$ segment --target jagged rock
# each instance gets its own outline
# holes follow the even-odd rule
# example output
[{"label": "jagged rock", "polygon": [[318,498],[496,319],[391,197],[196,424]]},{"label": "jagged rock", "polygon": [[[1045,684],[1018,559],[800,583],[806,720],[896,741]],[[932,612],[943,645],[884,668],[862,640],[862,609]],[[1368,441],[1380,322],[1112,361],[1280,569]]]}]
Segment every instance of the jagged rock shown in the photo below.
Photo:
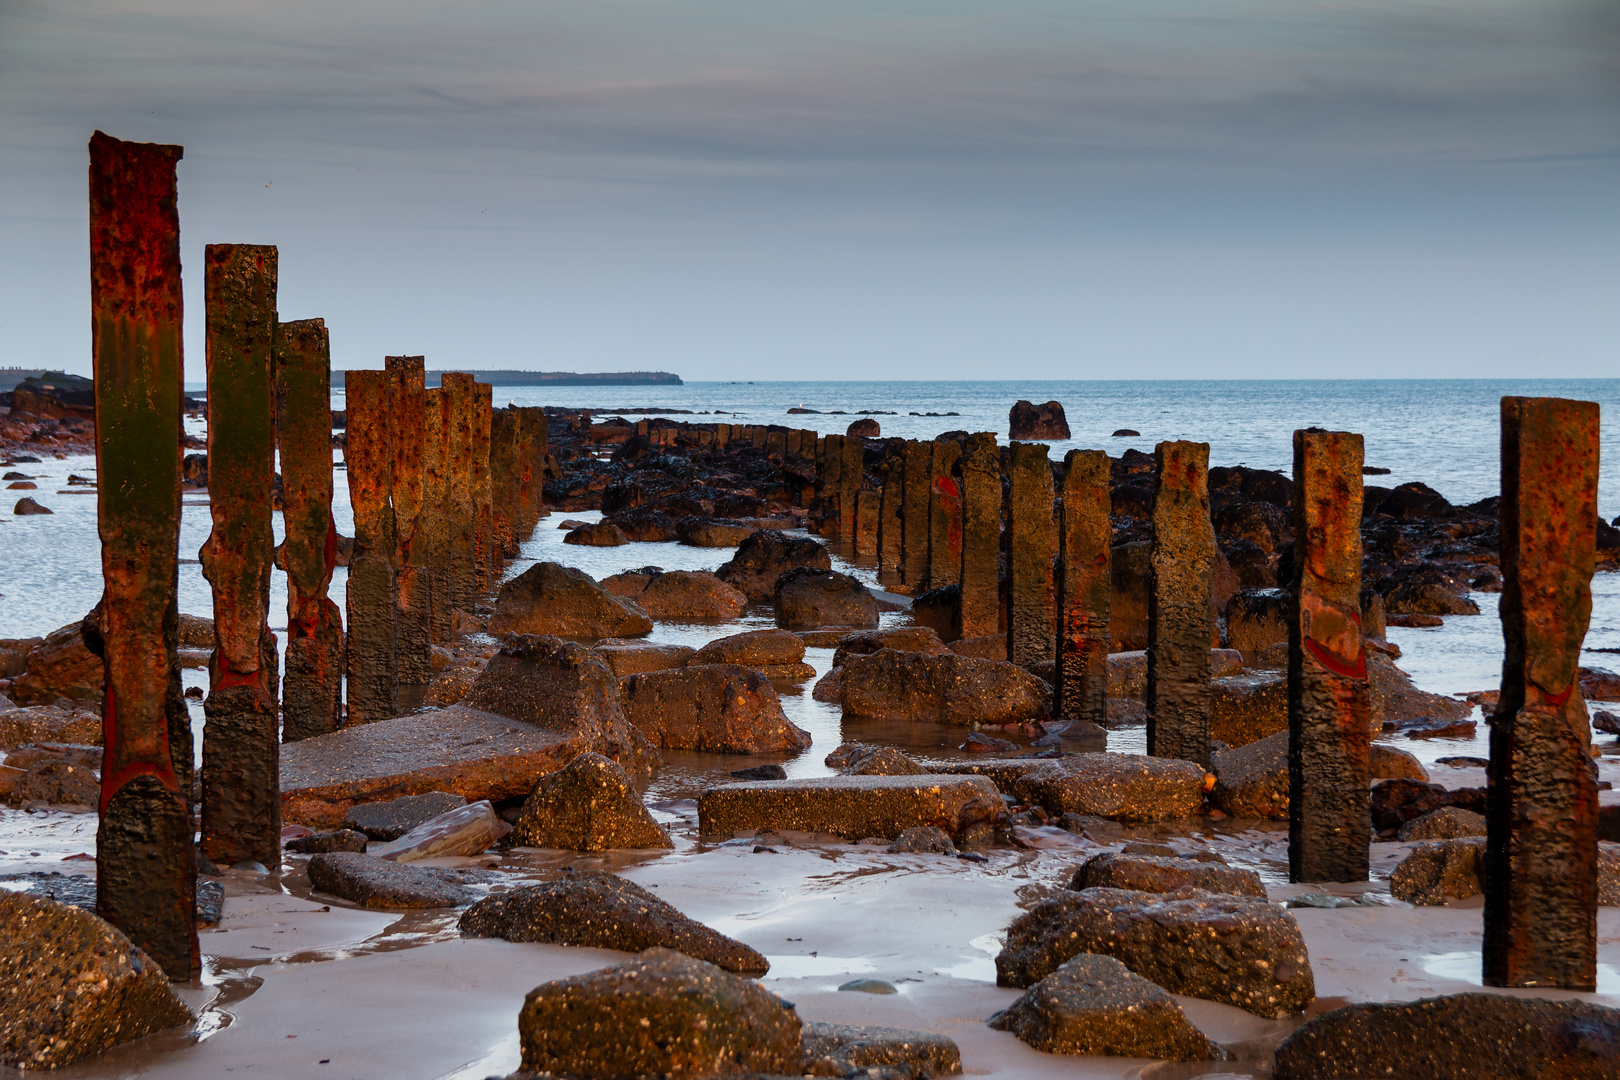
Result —
[{"label": "jagged rock", "polygon": [[846,715],[929,721],[958,725],[997,724],[1043,717],[1049,712],[1050,688],[1038,678],[1014,664],[946,653],[939,655],[883,649],[873,653],[849,657],[841,669],[841,703]]},{"label": "jagged rock", "polygon": [[732,559],[717,569],[716,576],[744,592],[752,603],[768,603],[773,601],[778,578],[788,570],[801,566],[831,571],[830,557],[824,545],[807,537],[793,537],[781,532],[766,530],[757,530],[749,535],[738,548]]},{"label": "jagged rock", "polygon": [[768,678],[759,672],[733,664],[709,664],[633,675],[620,682],[624,714],[656,747],[747,754],[792,752],[809,747],[812,738],[788,719]]},{"label": "jagged rock", "polygon": [[854,577],[829,570],[819,570],[800,565],[783,573],[777,582],[774,597],[776,625],[790,630],[809,629],[824,626],[846,626],[858,628],[873,628],[878,625],[880,609],[877,600],[866,587]]},{"label": "jagged rock", "polygon": [[[928,1032],[882,1027],[805,1022],[802,1028],[803,1062],[794,1072],[809,1076],[902,1076],[923,1079],[962,1074],[959,1048],[949,1037]],[[882,1070],[902,1070],[892,1073]]]},{"label": "jagged rock", "polygon": [[831,704],[841,703],[842,697],[842,668],[835,667],[817,681],[812,688],[811,696],[813,700]]},{"label": "jagged rock", "polygon": [[422,859],[447,856],[471,856],[480,854],[512,829],[508,824],[497,817],[491,804],[486,800],[479,800],[443,813],[417,826],[397,840],[372,848],[370,852],[374,856],[399,863],[414,862]]},{"label": "jagged rock", "polygon": [[1201,766],[1181,760],[1114,753],[1078,754],[1042,763],[1022,774],[1011,788],[1021,802],[1039,805],[1056,816],[1071,812],[1125,821],[1156,821],[1196,816],[1202,812],[1204,772]]},{"label": "jagged rock", "polygon": [[1374,826],[1382,833],[1387,831],[1390,835],[1406,822],[1445,806],[1456,806],[1482,814],[1486,810],[1486,788],[1446,789],[1440,785],[1413,779],[1391,779],[1376,783],[1372,789],[1369,809]]},{"label": "jagged rock", "polygon": [[1391,893],[1395,898],[1420,906],[1443,905],[1447,900],[1467,898],[1481,893],[1481,874],[1484,864],[1485,841],[1482,836],[1418,843],[1390,875]]},{"label": "jagged rock", "polygon": [[698,799],[700,834],[715,836],[772,829],[830,833],[853,841],[869,837],[897,838],[905,829],[930,824],[957,838],[976,825],[993,824],[1005,814],[1004,805],[994,784],[984,777],[933,775],[916,776],[842,776],[728,784],[706,790]]},{"label": "jagged rock", "polygon": [[1479,611],[1477,604],[1467,597],[1440,572],[1431,567],[1423,567],[1415,570],[1404,580],[1393,586],[1384,596],[1385,611],[1390,615],[1406,614],[1449,615],[1478,615]]},{"label": "jagged rock", "polygon": [[176,995],[162,969],[115,928],[87,910],[0,889],[0,1005],[0,1064],[21,1069],[53,1069],[163,1029],[190,1023],[193,1015]]},{"label": "jagged rock", "polygon": [[317,889],[356,903],[367,909],[382,910],[452,907],[473,903],[479,894],[468,886],[476,879],[466,873],[439,867],[423,867],[386,861],[371,855],[351,852],[328,852],[312,856],[307,868],[310,883]]},{"label": "jagged rock", "polygon": [[621,641],[610,640],[597,643],[593,649],[606,663],[615,676],[622,678],[643,672],[684,667],[697,650],[690,646],[649,642]]},{"label": "jagged rock", "polygon": [[608,873],[574,869],[558,880],[519,888],[485,898],[466,911],[458,921],[461,932],[470,937],[496,937],[515,942],[532,942],[602,948],[638,953],[653,947],[667,948],[738,974],[760,977],[769,971],[769,962],[755,950],[688,917],[643,887]]},{"label": "jagged rock", "polygon": [[1486,835],[1486,820],[1484,816],[1462,808],[1447,806],[1402,824],[1397,837],[1402,841],[1442,840]]},{"label": "jagged rock", "polygon": [[1261,898],[1215,895],[1192,889],[1165,895],[1114,889],[1094,888],[1050,897],[1010,924],[1004,949],[997,958],[998,985],[1026,988],[1055,971],[1065,961],[1085,951],[1108,955],[1171,992],[1234,1005],[1261,1016],[1278,1018],[1301,1010],[1314,999],[1314,979],[1304,939],[1292,915]]},{"label": "jagged rock", "polygon": [[511,841],[520,846],[586,851],[674,847],[665,830],[650,815],[623,769],[600,754],[581,754],[562,769],[541,777],[523,806]]},{"label": "jagged rock", "polygon": [[429,792],[421,795],[407,796],[387,801],[367,803],[351,807],[344,821],[344,828],[362,833],[371,840],[390,841],[398,839],[420,825],[446,812],[468,804],[466,797],[446,792]]},{"label": "jagged rock", "polygon": [[1123,963],[1109,956],[1083,952],[1066,961],[1052,973],[1029,987],[1015,1004],[990,1018],[990,1027],[1011,1032],[1036,1049],[1047,1053],[1165,1059],[1179,1061],[1219,1059],[1222,1055],[1212,1041],[1189,1022],[1175,1000],[1160,986],[1131,972]]},{"label": "jagged rock", "polygon": [[837,642],[833,660],[833,667],[841,667],[853,656],[870,654],[885,649],[939,656],[949,651],[934,630],[925,626],[907,626],[858,631],[843,635]]},{"label": "jagged rock", "polygon": [[1355,1080],[1366,1077],[1406,1080],[1595,1080],[1620,1075],[1620,1011],[1588,1002],[1544,1000],[1475,992],[1403,1002],[1362,1003],[1345,1006],[1312,1018],[1282,1042],[1276,1053],[1275,1080]]},{"label": "jagged rock", "polygon": [[886,850],[890,853],[915,853],[936,854],[953,856],[957,854],[957,850],[949,835],[939,828],[932,826],[918,826],[904,830]]},{"label": "jagged rock", "polygon": [[368,845],[368,839],[365,834],[355,830],[346,828],[338,830],[312,833],[308,835],[289,839],[284,845],[285,850],[295,853],[306,854],[317,854],[327,852],[365,852]]},{"label": "jagged rock", "polygon": [[1183,888],[1196,888],[1212,893],[1266,897],[1266,892],[1257,872],[1228,867],[1222,863],[1168,855],[1105,852],[1089,859],[1076,870],[1068,887],[1077,891],[1097,887],[1156,893],[1170,893]]},{"label": "jagged rock", "polygon": [[719,1073],[793,1074],[802,1060],[801,1024],[793,1008],[752,980],[670,950],[654,948],[623,964],[543,984],[528,994],[519,1018],[522,1069],[533,1072],[575,1074],[597,1077],[661,1076],[676,1080],[713,1076]]},{"label": "jagged rock", "polygon": [[489,634],[536,634],[589,639],[639,636],[652,631],[652,619],[635,603],[610,593],[583,572],[551,562],[541,562],[501,586],[488,627]]}]

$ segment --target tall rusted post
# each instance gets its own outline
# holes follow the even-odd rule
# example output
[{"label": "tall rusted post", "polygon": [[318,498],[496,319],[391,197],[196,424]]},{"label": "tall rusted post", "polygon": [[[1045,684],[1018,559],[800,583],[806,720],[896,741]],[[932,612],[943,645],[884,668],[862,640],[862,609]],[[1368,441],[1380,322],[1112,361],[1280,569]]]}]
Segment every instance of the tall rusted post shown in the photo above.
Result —
[{"label": "tall rusted post", "polygon": [[447,518],[451,582],[449,609],[471,611],[478,588],[476,569],[476,519],[474,505],[473,461],[475,394],[473,376],[463,373],[446,372],[441,377],[441,385],[445,398],[443,435],[448,483]]},{"label": "tall rusted post", "polygon": [[323,319],[279,323],[276,344],[277,437],[283,483],[283,517],[285,532],[281,563],[288,577],[288,635],[282,691],[282,741],[289,742],[335,731],[341,726],[341,701],[343,630],[341,612],[327,594],[336,564],[338,534],[332,512],[334,488],[331,436],[329,335]]},{"label": "tall rusted post", "polygon": [[904,477],[902,460],[891,455],[885,464],[881,485],[878,533],[878,557],[880,581],[892,582],[900,577],[901,566],[903,519],[901,512]]},{"label": "tall rusted post", "polygon": [[346,372],[347,426],[345,448],[346,473],[356,529],[347,582],[347,695],[348,725],[370,723],[396,715],[397,672],[396,641],[398,612],[395,595],[395,526],[391,497],[392,446],[389,371],[353,370]]},{"label": "tall rusted post", "polygon": [[926,441],[907,440],[904,451],[904,478],[901,504],[902,522],[902,578],[909,592],[916,594],[924,590],[928,572],[929,558],[931,464],[932,444]]},{"label": "tall rusted post", "polygon": [[1002,494],[1000,457],[994,433],[978,433],[969,438],[961,463],[963,512],[960,611],[961,635],[968,638],[1000,632],[1000,546]]},{"label": "tall rusted post", "polygon": [[879,521],[881,508],[881,496],[879,492],[863,489],[857,493],[857,507],[854,552],[855,557],[862,560],[874,558],[877,554]]},{"label": "tall rusted post", "polygon": [[97,839],[97,912],[155,960],[172,980],[187,981],[200,971],[195,909],[196,866],[189,786],[180,785],[176,764],[191,757],[191,731],[167,708],[171,678],[177,669],[175,600],[180,512],[180,442],[182,415],[182,298],[176,172],[181,146],[122,142],[97,131],[89,144],[89,202],[93,369],[97,418],[98,522],[104,579],[101,616],[104,668],[104,751]]},{"label": "tall rusted post", "polygon": [[[537,456],[537,440],[542,439],[543,412],[533,407],[514,407],[512,411],[514,431],[513,435],[512,464],[514,490],[512,516],[516,546],[530,538],[538,521],[538,486],[543,482],[543,463]],[[538,423],[535,415],[540,412]]]},{"label": "tall rusted post", "polygon": [[858,514],[859,496],[863,486],[865,441],[860,436],[846,436],[841,443],[842,460],[839,477],[840,503],[840,520],[839,541],[853,544]]},{"label": "tall rusted post", "polygon": [[493,522],[491,475],[492,385],[483,383],[474,383],[472,466],[472,489],[476,540],[475,549],[477,591],[481,595],[494,591],[503,570],[503,559],[495,544]]},{"label": "tall rusted post", "polygon": [[389,382],[390,482],[389,489],[393,512],[396,678],[399,687],[424,687],[431,682],[431,592],[428,553],[425,471],[426,451],[426,419],[425,358],[397,356],[384,360]]},{"label": "tall rusted post", "polygon": [[1157,445],[1152,538],[1150,553],[1152,583],[1150,592],[1147,706],[1148,753],[1153,756],[1179,758],[1209,765],[1211,646],[1214,626],[1211,596],[1215,543],[1208,498],[1208,444],[1177,441]]},{"label": "tall rusted post", "polygon": [[549,455],[549,421],[543,407],[520,407],[520,412],[525,418],[524,427],[531,437],[531,449],[524,459],[524,467],[532,485],[528,501],[531,523],[524,536],[525,540],[540,519],[549,515],[549,511],[545,508],[543,488]]},{"label": "tall rusted post", "polygon": [[430,605],[430,638],[434,643],[447,644],[451,641],[454,586],[450,540],[451,518],[450,479],[446,433],[448,422],[448,394],[439,387],[425,390],[423,441],[424,500],[422,540],[425,544],[429,579]]},{"label": "tall rusted post", "polygon": [[1500,606],[1506,645],[1500,701],[1490,721],[1483,960],[1485,984],[1592,991],[1596,986],[1598,794],[1590,762],[1590,726],[1579,682],[1579,659],[1592,608],[1590,582],[1595,562],[1600,415],[1597,403],[1561,399],[1505,397],[1501,401],[1502,457],[1499,546],[1504,583]]},{"label": "tall rusted post", "polygon": [[1057,540],[1054,518],[1054,487],[1046,443],[1010,443],[1009,599],[1008,620],[1009,658],[1016,663],[1027,667],[1053,658],[1056,637],[1054,568]]},{"label": "tall rusted post", "polygon": [[514,409],[495,409],[491,415],[490,472],[493,549],[501,559],[515,558],[519,551],[519,532],[521,525],[521,509],[519,497],[519,417]]},{"label": "tall rusted post", "polygon": [[[841,486],[843,459],[842,444],[844,436],[828,435],[823,441],[819,459],[819,493],[824,498],[840,499],[842,493]],[[837,520],[841,523],[844,514],[840,506]]]},{"label": "tall rusted post", "polygon": [[1106,452],[1074,449],[1066,455],[1062,500],[1062,525],[1059,532],[1058,629],[1054,716],[1105,725],[1107,716],[1107,656],[1110,644],[1111,561],[1110,462]]},{"label": "tall rusted post", "polygon": [[1312,429],[1294,432],[1295,581],[1289,623],[1289,670],[1290,877],[1294,882],[1365,881],[1369,874],[1370,816],[1370,690],[1360,617],[1363,441],[1361,435]]},{"label": "tall rusted post", "polygon": [[960,453],[959,444],[949,440],[937,440],[931,443],[930,462],[931,481],[929,508],[929,555],[927,587],[933,589],[959,583],[962,563],[962,504],[960,484],[954,475]]},{"label": "tall rusted post", "polygon": [[222,244],[205,248],[205,286],[208,395],[208,450],[212,531],[199,554],[203,574],[212,586],[216,645],[210,666],[211,686],[206,702],[202,754],[202,854],[221,866],[253,860],[273,869],[278,866],[281,842],[276,643],[268,628],[270,574],[274,547],[272,515],[275,439],[273,412],[273,361],[276,324],[277,250],[272,246]]}]

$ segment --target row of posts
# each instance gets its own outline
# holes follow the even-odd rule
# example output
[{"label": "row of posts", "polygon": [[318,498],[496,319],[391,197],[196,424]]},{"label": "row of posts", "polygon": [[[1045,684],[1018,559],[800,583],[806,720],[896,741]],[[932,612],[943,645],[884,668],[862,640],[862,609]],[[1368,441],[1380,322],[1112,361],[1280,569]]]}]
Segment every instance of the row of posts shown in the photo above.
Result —
[{"label": "row of posts", "polygon": [[[208,245],[204,254],[209,483],[212,529],[199,558],[213,593],[215,639],[202,743],[200,845],[193,845],[191,728],[179,681],[177,591],[183,401],[182,304],[176,172],[181,147],[123,142],[97,132],[90,145],[91,298],[97,423],[98,515],[104,582],[101,643],[105,669],[104,750],[97,865],[97,909],[178,980],[200,971],[194,901],[198,853],[219,866],[252,860],[274,868],[280,856],[279,744],[390,717],[420,694],[431,677],[431,648],[456,634],[454,615],[496,588],[505,564],[541,518],[548,421],[540,408],[492,409],[491,387],[448,372],[438,388],[427,388],[422,357],[390,357],[384,370],[349,372],[344,462],[355,520],[345,620],[327,593],[338,560],[339,536],[334,521],[329,337],[322,319],[280,323],[276,311],[277,249],[262,245]],[[268,626],[272,564],[289,578],[285,677],[278,679],[277,641]],[[279,449],[285,540],[275,546],[272,511]]]},{"label": "row of posts", "polygon": [[[1500,704],[1491,718],[1483,980],[1489,985],[1596,989],[1597,805],[1588,716],[1579,688],[1579,658],[1590,615],[1596,541],[1599,411],[1595,402],[1508,397],[1501,402],[1500,561],[1504,584],[1500,607],[1506,646]],[[1288,673],[1291,880],[1307,882],[1368,880],[1370,859],[1371,691],[1361,618],[1363,437],[1312,428],[1295,432],[1292,507],[1295,520]],[[1110,461],[1103,451],[1072,450],[1056,486],[1046,444],[1013,442],[1006,471],[1007,659],[1025,666],[1054,660],[1054,717],[1105,724],[1111,584]],[[980,433],[964,440],[908,441],[875,491],[865,486],[864,441],[827,435],[820,460],[821,493],[837,500],[839,540],[870,553],[912,590],[958,585],[962,638],[1000,633],[1003,467],[994,434]],[[1211,590],[1217,550],[1208,494],[1208,444],[1173,440],[1156,447],[1148,650],[1148,753],[1210,765],[1211,653],[1217,631]]]}]

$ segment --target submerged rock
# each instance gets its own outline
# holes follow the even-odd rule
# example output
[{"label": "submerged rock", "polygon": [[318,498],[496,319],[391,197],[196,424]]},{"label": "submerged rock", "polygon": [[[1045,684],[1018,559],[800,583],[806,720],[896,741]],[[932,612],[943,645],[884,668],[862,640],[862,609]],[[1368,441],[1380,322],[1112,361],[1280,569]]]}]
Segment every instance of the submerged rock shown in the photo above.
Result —
[{"label": "submerged rock", "polygon": [[0,889],[0,1039],[0,1064],[21,1069],[53,1069],[166,1028],[190,1023],[194,1017],[172,989],[162,969],[115,928],[87,910]]},{"label": "submerged rock", "polygon": [[981,776],[934,776],[841,776],[794,780],[735,783],[708,789],[698,799],[700,834],[716,836],[772,829],[830,833],[853,841],[873,836],[893,839],[914,826],[931,825],[958,837],[971,827],[997,822],[1004,814],[1004,804],[993,783]]},{"label": "submerged rock", "polygon": [[474,937],[498,937],[510,941],[607,948],[636,953],[659,945],[739,974],[761,977],[769,971],[769,962],[753,949],[694,920],[640,886],[608,873],[576,870],[555,881],[526,886],[482,899],[462,915],[458,924],[463,934]]},{"label": "submerged rock", "polygon": [[1204,770],[1194,762],[1106,752],[1075,755],[1043,763],[1023,773],[1011,788],[1020,801],[1039,805],[1054,815],[1075,813],[1125,821],[1157,821],[1196,816],[1202,812]]},{"label": "submerged rock", "polygon": [[1282,1042],[1276,1053],[1275,1080],[1331,1080],[1376,1077],[1400,1080],[1595,1080],[1620,1075],[1620,1011],[1588,1002],[1530,999],[1475,992],[1403,1002],[1361,1003],[1342,1007],[1311,1019]]},{"label": "submerged rock", "polygon": [[1170,992],[1230,1004],[1264,1017],[1281,1017],[1299,1011],[1315,999],[1314,979],[1305,942],[1294,917],[1262,898],[1214,895],[1193,888],[1165,895],[1108,888],[1094,888],[1047,898],[1009,926],[1005,947],[996,960],[999,986],[1027,987],[1051,974],[1065,961],[1085,951],[1109,955]]},{"label": "submerged rock", "polygon": [[1042,441],[1065,440],[1071,438],[1062,403],[1052,400],[1038,406],[1029,401],[1020,399],[1011,408],[1009,414],[1009,440],[1038,440]]},{"label": "submerged rock", "polygon": [[580,525],[566,534],[563,539],[564,544],[587,546],[622,546],[628,542],[627,537],[616,525],[605,521]]},{"label": "submerged rock", "polygon": [[1076,870],[1068,887],[1074,890],[1101,887],[1153,893],[1170,893],[1183,888],[1198,888],[1210,893],[1266,897],[1266,892],[1257,872],[1229,867],[1219,862],[1169,855],[1106,852],[1092,857]]},{"label": "submerged rock", "polygon": [[348,852],[331,852],[313,855],[307,869],[311,883],[315,888],[358,904],[364,908],[386,910],[461,906],[478,900],[478,892],[467,887],[475,879],[458,871],[437,867],[423,867],[386,861],[371,855]]},{"label": "submerged rock", "polygon": [[528,994],[518,1019],[522,1068],[531,1072],[598,1077],[658,1076],[678,1080],[732,1073],[792,1074],[802,1061],[801,1024],[792,1007],[753,981],[671,950],[656,947],[623,964],[543,984]]},{"label": "submerged rock", "polygon": [[542,561],[502,585],[487,629],[494,635],[516,633],[592,639],[639,636],[652,631],[652,619],[637,604],[609,592],[582,571]]},{"label": "submerged rock", "polygon": [[1006,723],[1045,716],[1049,710],[1050,688],[1040,679],[1012,663],[946,653],[935,655],[884,648],[871,654],[850,656],[841,669],[841,702],[845,713],[857,716],[926,721],[958,725]]},{"label": "submerged rock", "polygon": [[733,664],[708,664],[633,675],[620,682],[624,714],[656,747],[742,754],[783,753],[804,749],[811,744],[811,736],[788,720],[776,691],[765,674]]},{"label": "submerged rock", "polygon": [[797,635],[782,629],[766,629],[730,635],[710,641],[697,651],[690,661],[691,665],[714,664],[734,664],[750,667],[796,664],[803,660],[806,650],[803,640]]},{"label": "submerged rock", "polygon": [[519,846],[588,851],[674,847],[666,831],[651,817],[622,767],[600,754],[588,753],[577,756],[564,768],[541,777],[523,806],[511,841]]},{"label": "submerged rock", "polygon": [[807,1022],[802,1025],[803,1063],[794,1073],[813,1076],[864,1076],[870,1070],[893,1068],[908,1070],[901,1074],[921,1079],[962,1074],[959,1048],[949,1037],[928,1032],[882,1027]]},{"label": "submerged rock", "polygon": [[1109,956],[1081,952],[1029,988],[1018,1001],[989,1020],[990,1027],[1011,1032],[1036,1049],[1047,1053],[1165,1059],[1179,1061],[1218,1059],[1222,1055],[1210,1039],[1188,1021],[1181,1008],[1163,988],[1129,970],[1123,963]]},{"label": "submerged rock", "polygon": [[893,776],[920,775],[928,771],[903,752],[893,747],[884,746],[878,747],[860,746],[854,748],[841,758],[842,762],[838,772],[843,775],[888,775]]}]

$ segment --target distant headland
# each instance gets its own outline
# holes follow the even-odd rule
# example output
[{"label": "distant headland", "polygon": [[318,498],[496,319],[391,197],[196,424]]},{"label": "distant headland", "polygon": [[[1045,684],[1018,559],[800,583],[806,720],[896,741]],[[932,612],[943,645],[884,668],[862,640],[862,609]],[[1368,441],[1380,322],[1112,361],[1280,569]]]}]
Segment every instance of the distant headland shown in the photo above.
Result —
[{"label": "distant headland", "polygon": [[[559,386],[582,385],[682,385],[682,379],[676,374],[665,372],[643,372],[587,373],[510,370],[474,370],[457,368],[449,371],[463,371],[471,375],[478,381],[494,385],[548,385]],[[431,370],[426,372],[426,386],[439,386],[441,371]],[[331,374],[333,388],[344,386],[344,371],[334,369]]]}]

